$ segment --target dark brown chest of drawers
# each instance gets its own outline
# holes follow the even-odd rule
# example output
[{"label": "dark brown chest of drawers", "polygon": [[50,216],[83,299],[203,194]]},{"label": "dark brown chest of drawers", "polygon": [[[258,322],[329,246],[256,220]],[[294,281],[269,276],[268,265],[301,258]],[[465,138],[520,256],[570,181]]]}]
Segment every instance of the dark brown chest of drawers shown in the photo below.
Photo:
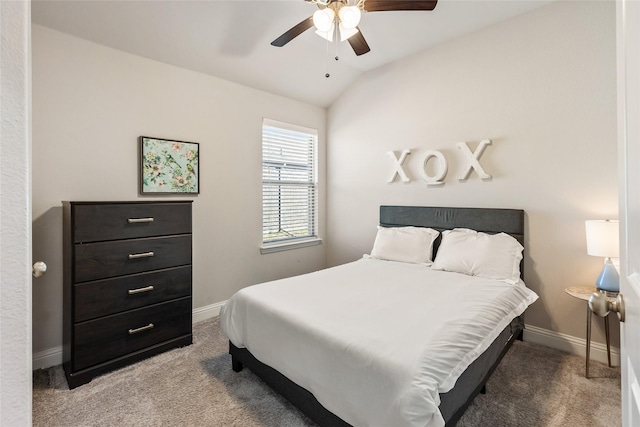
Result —
[{"label": "dark brown chest of drawers", "polygon": [[137,202],[63,202],[63,260],[64,265],[63,328],[63,365],[70,389],[86,383],[95,376],[167,350],[192,343],[192,202]]}]

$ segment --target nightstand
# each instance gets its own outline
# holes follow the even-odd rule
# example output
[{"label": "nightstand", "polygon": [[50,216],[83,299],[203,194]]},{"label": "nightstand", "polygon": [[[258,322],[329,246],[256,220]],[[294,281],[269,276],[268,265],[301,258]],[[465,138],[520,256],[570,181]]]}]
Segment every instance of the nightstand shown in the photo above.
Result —
[{"label": "nightstand", "polygon": [[[586,349],[586,359],[585,378],[589,378],[590,347],[591,341],[591,328],[592,312],[588,304],[589,297],[595,292],[604,292],[599,290],[594,286],[574,286],[572,287],[565,288],[565,292],[571,296],[585,301],[587,308],[587,317],[586,324],[587,322]],[[610,343],[609,322],[608,316],[604,316],[604,320],[608,362],[608,366],[611,367]],[[614,293],[606,292],[607,296],[609,297]]]}]

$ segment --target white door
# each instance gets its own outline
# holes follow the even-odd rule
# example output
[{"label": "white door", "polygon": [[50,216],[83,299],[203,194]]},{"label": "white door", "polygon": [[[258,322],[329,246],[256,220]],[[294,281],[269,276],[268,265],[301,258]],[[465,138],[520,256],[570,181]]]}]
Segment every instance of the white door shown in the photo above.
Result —
[{"label": "white door", "polygon": [[622,414],[624,427],[640,426],[640,385],[639,381],[640,369],[640,176],[640,2],[636,0],[625,0],[617,2],[618,86],[618,116],[620,172],[621,284],[621,292],[624,298],[626,313],[626,321],[621,324],[622,391]]}]

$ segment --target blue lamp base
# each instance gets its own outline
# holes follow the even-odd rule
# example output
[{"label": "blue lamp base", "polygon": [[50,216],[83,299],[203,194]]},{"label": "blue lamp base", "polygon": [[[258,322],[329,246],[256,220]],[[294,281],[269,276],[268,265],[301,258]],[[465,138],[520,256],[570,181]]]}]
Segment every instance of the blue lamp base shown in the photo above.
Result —
[{"label": "blue lamp base", "polygon": [[596,281],[596,285],[598,289],[605,291],[612,292],[619,292],[619,276],[617,271],[610,258],[608,258],[604,265],[602,270]]}]

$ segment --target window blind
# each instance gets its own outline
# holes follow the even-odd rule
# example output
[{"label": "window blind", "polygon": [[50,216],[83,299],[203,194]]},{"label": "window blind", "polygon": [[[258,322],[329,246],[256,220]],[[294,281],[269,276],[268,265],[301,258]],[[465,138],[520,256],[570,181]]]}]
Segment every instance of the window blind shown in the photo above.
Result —
[{"label": "window blind", "polygon": [[262,198],[263,214],[263,243],[269,243],[313,237],[316,236],[316,161],[317,130],[300,130],[293,126],[265,120],[263,124],[262,149],[262,172],[263,194]]}]

